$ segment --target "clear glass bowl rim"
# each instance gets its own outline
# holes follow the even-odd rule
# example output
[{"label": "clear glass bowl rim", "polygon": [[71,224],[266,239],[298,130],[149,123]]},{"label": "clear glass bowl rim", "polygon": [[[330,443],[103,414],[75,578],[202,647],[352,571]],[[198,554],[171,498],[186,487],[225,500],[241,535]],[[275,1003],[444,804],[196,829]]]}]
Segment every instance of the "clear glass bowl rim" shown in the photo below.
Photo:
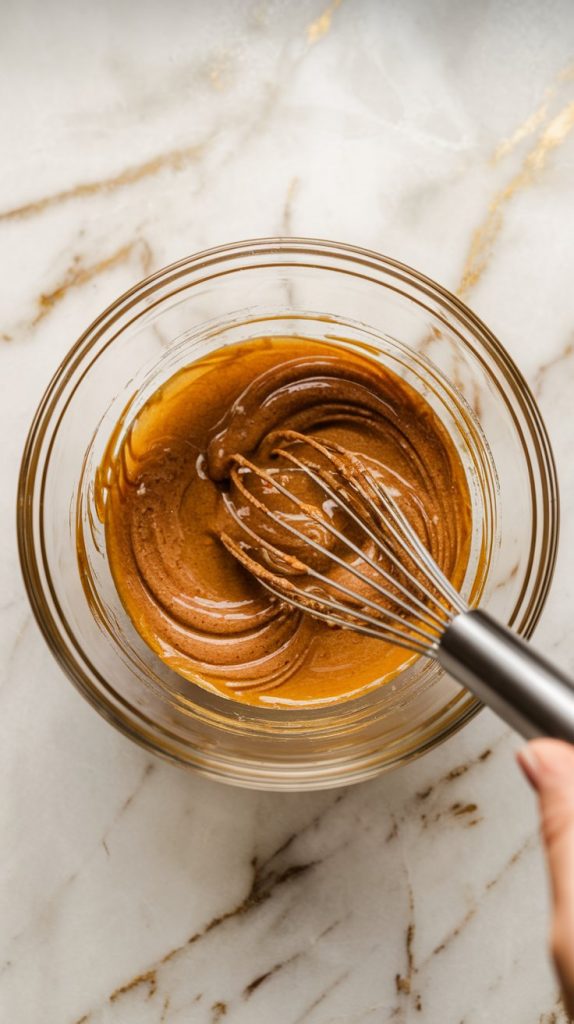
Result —
[{"label": "clear glass bowl rim", "polygon": [[[315,267],[330,270],[331,266],[320,258],[331,257],[361,267],[382,271],[411,285],[438,303],[467,328],[492,359],[511,389],[531,430],[531,440],[535,445],[540,479],[544,534],[534,591],[520,622],[514,624],[522,636],[529,638],[537,625],[551,584],[558,548],[560,515],[557,473],[549,438],[535,399],[527,383],[506,350],[485,324],[456,296],[428,277],[408,265],[369,249],[323,239],[296,237],[271,237],[246,240],[210,248],[172,263],[144,279],[118,297],[92,322],[66,354],[45,390],[30,427],[22,456],[17,495],[17,533],[20,562],[25,585],[34,615],[53,655],[79,691],[110,723],[145,748],[161,756],[189,767],[190,763],[169,750],[145,728],[138,730],[130,717],[108,703],[62,645],[59,628],[42,593],[33,522],[33,498],[42,446],[52,425],[52,413],[73,372],[101,337],[102,332],[127,311],[165,285],[191,272],[226,263],[234,270],[234,261],[253,256],[277,256],[279,265],[288,265],[288,257],[313,257]],[[461,710],[461,714],[410,755],[410,760],[437,745],[473,718],[483,705],[474,698]],[[524,445],[532,487],[530,456]],[[221,780],[223,773],[203,771]],[[356,780],[339,778],[338,785]]]}]

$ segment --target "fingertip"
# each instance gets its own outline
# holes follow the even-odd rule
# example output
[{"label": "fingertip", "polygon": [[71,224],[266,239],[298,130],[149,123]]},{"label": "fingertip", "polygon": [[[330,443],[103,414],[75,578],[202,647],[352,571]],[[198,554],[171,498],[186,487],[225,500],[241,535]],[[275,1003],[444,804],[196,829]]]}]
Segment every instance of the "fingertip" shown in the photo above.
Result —
[{"label": "fingertip", "polygon": [[532,741],[524,748],[529,766],[536,779],[536,788],[540,788],[544,784],[558,783],[563,782],[572,785],[574,781],[574,746],[561,740],[541,738]]},{"label": "fingertip", "polygon": [[574,785],[574,746],[563,741],[545,738],[539,738],[531,741],[517,752],[516,759],[527,780],[537,792],[549,785],[562,783],[570,785]]},{"label": "fingertip", "polygon": [[525,777],[535,791],[539,790],[539,772],[540,766],[535,752],[531,750],[531,745],[528,744],[516,753],[516,760]]}]

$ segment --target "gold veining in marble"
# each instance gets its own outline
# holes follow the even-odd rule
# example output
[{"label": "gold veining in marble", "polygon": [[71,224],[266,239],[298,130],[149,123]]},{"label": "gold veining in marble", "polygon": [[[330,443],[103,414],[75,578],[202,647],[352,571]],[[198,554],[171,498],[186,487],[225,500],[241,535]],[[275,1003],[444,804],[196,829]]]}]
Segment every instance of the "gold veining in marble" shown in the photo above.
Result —
[{"label": "gold veining in marble", "polygon": [[109,193],[155,175],[165,169],[180,171],[190,164],[198,160],[203,154],[204,148],[203,143],[171,150],[129,167],[115,175],[97,180],[83,183],[42,197],[38,199],[4,211],[0,212],[0,222],[5,221],[23,219],[44,211],[69,200]]},{"label": "gold veining in marble", "polygon": [[570,360],[574,355],[574,338],[571,337],[564,347],[553,357],[539,366],[532,379],[532,385],[534,393],[538,398],[541,393],[545,378],[548,372]]},{"label": "gold veining in marble", "polygon": [[498,237],[503,225],[503,210],[516,194],[532,184],[536,177],[545,166],[549,155],[565,141],[574,126],[574,101],[568,104],[550,121],[526,156],[519,170],[504,187],[497,191],[489,205],[486,217],[473,234],[457,291],[458,296],[463,297],[475,286],[482,276],[488,264],[494,244]]},{"label": "gold veining in marble", "polygon": [[[445,991],[456,1023],[470,1020],[479,1008],[499,1021],[520,1013],[520,1005],[531,1024],[567,1024],[564,1009],[556,1002],[553,983],[547,978],[545,934],[538,926],[545,917],[541,899],[533,883],[540,881],[540,858],[535,854],[536,840],[518,858],[515,853],[532,825],[534,830],[534,804],[531,810],[518,785],[513,789],[512,767],[509,768],[508,734],[500,734],[502,747],[500,761],[495,751],[482,769],[475,754],[491,743],[491,731],[484,732],[484,747],[465,741],[469,759],[455,738],[433,763],[432,759],[419,762],[410,781],[397,787],[392,777],[351,792],[350,806],[343,805],[341,816],[336,807],[327,819],[326,830],[314,824],[307,839],[298,841],[303,821],[316,814],[323,795],[297,797],[297,813],[291,812],[291,797],[287,798],[285,828],[277,809],[275,795],[237,794],[237,801],[245,800],[248,841],[244,845],[241,806],[237,814],[237,857],[220,860],[205,854],[202,843],[195,841],[205,827],[215,829],[216,839],[222,837],[222,847],[227,847],[226,832],[232,831],[228,816],[235,815],[235,801],[225,802],[225,790],[221,791],[221,807],[204,800],[201,780],[190,788],[167,778],[166,797],[141,801],[132,793],[117,813],[126,791],[121,791],[115,783],[116,776],[126,779],[126,772],[117,772],[113,758],[115,744],[105,745],[111,767],[102,762],[98,786],[93,782],[89,747],[68,779],[73,801],[79,805],[85,791],[95,805],[88,828],[81,818],[75,831],[69,826],[63,803],[56,792],[56,809],[61,811],[55,836],[47,826],[43,837],[42,875],[37,893],[32,884],[26,899],[16,899],[15,928],[26,928],[25,938],[10,943],[5,950],[20,972],[17,979],[13,975],[4,979],[7,1017],[16,1022],[28,1013],[35,1019],[38,993],[42,996],[42,1015],[48,1018],[59,1006],[59,1020],[76,1024],[101,1024],[102,1020],[127,1021],[153,1019],[156,1024],[167,1024],[182,1013],[188,1020],[212,1024],[212,1016],[222,1012],[224,999],[227,1013],[218,1023],[223,1024],[251,1011],[253,1016],[279,1020],[290,991],[302,1002],[291,1012],[301,1023],[337,1017],[350,1004],[352,1013],[396,1022],[432,1019],[445,1005],[442,992]],[[4,193],[0,219],[15,220],[9,227],[6,244],[19,249],[25,259],[27,250],[45,253],[41,275],[34,271],[35,261],[28,261],[26,272],[30,277],[20,299],[20,287],[11,296],[13,311],[10,320],[18,321],[18,337],[20,337],[21,318],[28,318],[27,325],[40,312],[36,343],[49,355],[50,339],[56,337],[62,313],[79,308],[86,293],[96,288],[112,288],[113,281],[137,276],[141,257],[143,277],[145,252],[135,247],[130,254],[128,245],[140,230],[139,206],[141,201],[150,224],[150,238],[157,239],[158,251],[169,242],[170,232],[175,230],[167,213],[153,200],[155,189],[173,189],[172,204],[189,199],[189,182],[195,180],[202,154],[186,156],[186,148],[179,150],[180,167],[169,169],[170,154],[143,163],[144,158],[191,141],[187,128],[171,113],[166,103],[166,114],[150,121],[140,110],[124,109],[131,97],[118,96],[124,118],[119,128],[112,118],[107,121],[103,115],[107,87],[116,88],[116,82],[109,80],[109,51],[134,60],[133,39],[124,41],[121,34],[122,18],[114,18],[114,39],[107,37],[109,19],[103,6],[93,25],[83,11],[83,21],[88,32],[91,52],[103,55],[93,85],[97,90],[94,125],[83,115],[79,88],[78,104],[60,107],[54,90],[51,115],[55,123],[71,128],[73,137],[63,139],[62,149],[54,153],[46,145],[46,162],[57,171],[58,177],[50,181],[42,180],[41,168],[20,185],[25,192]],[[455,268],[455,274],[461,270],[473,226],[491,215],[488,203],[519,170],[523,159],[555,114],[568,102],[565,85],[558,87],[555,79],[545,92],[536,94],[527,86],[528,70],[519,43],[540,41],[532,69],[549,69],[544,83],[549,83],[560,66],[560,32],[551,32],[552,10],[535,16],[543,31],[539,35],[528,33],[537,4],[516,9],[516,19],[501,18],[494,51],[488,46],[488,18],[472,22],[472,56],[481,58],[478,66],[475,60],[467,61],[469,80],[462,62],[456,76],[455,103],[468,96],[483,128],[476,150],[485,178],[468,180],[469,194],[461,199],[457,192],[447,210],[446,224],[464,222],[464,216],[457,219],[457,206],[479,196],[486,188],[475,220],[463,235],[462,258]],[[289,83],[296,82],[298,91],[302,88],[299,73],[293,73],[292,66],[298,70],[297,58],[302,51],[310,63],[319,61],[317,74],[323,69],[321,56],[336,61],[339,46],[343,54],[348,44],[341,31],[347,9],[342,8],[329,18],[325,30],[314,16],[321,13],[330,0],[315,0],[313,7],[297,10],[274,1],[252,0],[244,6],[237,5],[239,21],[236,39],[241,40],[247,24],[250,36],[245,36],[249,54],[249,80],[254,79],[254,108],[242,124],[250,146],[267,159],[268,149],[263,147],[262,136],[277,130],[278,135],[284,129],[283,119],[298,117],[288,87],[280,94],[281,103],[267,103],[267,90],[271,92],[258,49],[273,46],[276,34],[290,34],[281,77]],[[542,241],[548,246],[549,271],[556,277],[557,288],[566,267],[560,260],[563,231],[567,230],[567,155],[554,148],[548,156],[541,185],[556,178],[553,168],[559,163],[561,182],[539,198],[532,187],[530,194],[514,195],[499,206],[505,220],[492,245],[502,246],[511,223],[524,212],[524,234],[520,236],[513,257],[518,271],[524,263],[527,273],[532,256]],[[248,862],[252,852],[277,850],[267,845],[270,841],[279,846],[282,837],[288,835],[288,850],[259,874],[323,856],[329,845],[351,833],[356,844],[342,860],[334,862],[335,874],[324,868],[311,868],[307,874],[277,887],[276,894],[266,900],[266,883],[257,884],[254,876],[252,893]],[[546,397],[546,404],[563,391],[563,374],[570,375],[574,367],[574,337],[558,327],[545,341],[532,339],[530,379],[536,392]],[[302,173],[295,155],[288,167],[284,160],[282,184],[277,198],[260,212],[286,234],[303,228],[304,207],[308,198],[311,209],[315,190],[319,189],[320,179],[305,175],[298,184],[290,175]],[[503,983],[499,983],[496,956],[499,949],[504,953],[504,928],[498,936],[495,924],[510,913],[523,885],[530,884],[529,901],[532,904],[529,934],[514,936],[517,965],[507,965]],[[437,865],[437,901],[450,869],[464,861],[464,850],[469,868],[477,867],[459,889],[454,885],[446,894],[445,918],[425,912],[436,908],[433,902],[425,908],[424,873],[420,873],[420,857],[429,857],[429,850]],[[350,862],[359,871],[381,837],[382,866],[371,876],[380,904],[349,900],[344,888],[335,884]],[[417,915],[415,974],[411,992],[395,995],[395,971],[406,977],[405,948],[411,923],[406,897],[406,877],[411,870],[420,920]],[[224,91],[217,80],[209,80],[210,67],[192,34],[186,41],[186,55],[198,67],[197,88],[202,87],[209,103],[219,112],[235,93],[235,81]],[[362,101],[360,90],[370,88],[372,64],[363,71],[360,65],[337,83],[342,98],[333,94],[332,135],[338,131],[347,138],[346,122],[338,109],[342,99],[357,97]],[[166,61],[165,78],[168,79],[172,60],[181,41],[175,23],[173,44],[166,48],[165,58],[153,52],[155,39],[149,34],[149,57],[145,37],[138,35],[137,59],[143,76],[163,78],[163,60]],[[118,909],[113,885],[122,887],[126,878],[138,901],[125,902],[122,925],[134,934],[133,949],[121,963],[113,955],[117,929],[110,928]],[[426,12],[436,31],[432,33],[432,70],[436,70],[439,87],[444,74],[452,70],[446,45],[450,42],[452,25],[436,20],[432,6]],[[226,237],[212,210],[211,178],[213,180],[213,199],[228,189],[221,188],[221,174],[211,174],[207,178],[205,216],[194,218],[192,244],[183,243],[189,250],[212,229]],[[238,942],[250,949],[236,984],[220,986],[206,965],[214,955],[216,964],[232,953]],[[76,215],[85,218],[99,211],[113,224],[113,232],[90,244],[74,246],[73,223]],[[504,105],[513,118],[504,133],[494,139],[488,115],[489,102],[496,102],[500,54],[505,52],[504,82],[509,85]],[[412,54],[409,48],[397,77],[400,86],[403,69],[418,96],[428,68],[423,25],[420,54],[416,34],[412,37]],[[335,933],[335,945],[317,944],[325,893],[331,893],[331,905],[325,913],[334,915],[350,907],[350,925]],[[488,808],[488,819],[469,832],[463,828],[471,813],[455,817],[446,813],[437,825],[432,824],[433,815],[460,800],[463,808],[476,799],[485,810]],[[149,982],[129,989],[111,1005],[107,999],[118,984],[136,980],[136,973],[147,970],[161,953],[167,954],[157,970],[157,990],[148,1003]],[[206,879],[217,894],[217,881],[220,876],[228,879],[229,866],[239,873],[223,902],[214,898],[196,902],[193,879]],[[184,893],[184,912],[178,917],[171,889],[165,897],[153,882],[158,865],[176,864],[171,882]],[[269,980],[269,986],[260,982],[249,999],[243,1001],[243,990],[262,977],[266,967],[276,964],[294,950],[302,951],[301,962]],[[301,151],[315,130],[317,119],[324,118],[323,108],[304,110],[296,124]],[[73,159],[74,146],[86,147],[87,153],[95,138],[102,161],[97,169],[86,163],[75,173]],[[490,849],[510,799],[513,811],[506,853]],[[150,149],[131,153],[127,148],[122,157],[114,142],[144,130]],[[41,792],[48,795],[55,790],[62,774],[61,760],[45,757],[46,783]],[[142,933],[161,925],[159,939],[166,944],[150,953],[144,934],[142,943],[136,940],[143,907],[145,926]],[[28,93],[23,91],[24,111],[29,110],[32,129],[37,110],[40,124],[51,124],[44,111],[45,98],[35,89],[36,102],[28,106]],[[22,663],[22,671],[14,664],[5,665],[4,677],[17,686],[35,673],[29,672],[35,661]],[[33,345],[19,348],[16,370],[25,380],[27,369],[38,358]],[[69,956],[69,919],[77,926],[76,932],[84,937],[82,948],[72,959],[75,962],[71,973]],[[476,977],[466,987],[457,968],[478,950]],[[377,128],[378,145],[392,147],[397,139],[395,126],[384,121]],[[15,67],[25,69],[36,39],[26,32],[21,54],[13,53]],[[131,805],[135,816],[120,836],[113,832],[116,813],[121,823],[126,805]],[[387,72],[393,66],[392,32],[389,40],[381,44],[381,62]],[[519,1004],[515,980],[524,964],[530,962],[531,970]],[[504,779],[504,795],[489,807],[485,797],[492,790],[492,780]],[[34,870],[33,841],[29,850],[25,847],[20,874],[25,883],[31,867]],[[21,813],[16,817],[26,839],[26,829],[34,836],[34,801],[31,803],[29,819]],[[427,250],[420,241],[421,254],[416,259],[432,276],[433,249]],[[394,885],[396,877],[404,894],[394,905],[391,898],[386,904],[386,884]],[[44,984],[62,960],[61,981],[55,994]],[[329,235],[327,194],[323,215],[319,208],[317,233]],[[447,157],[437,156],[437,179],[442,183],[450,172]],[[402,187],[402,166],[407,159],[400,146],[397,147],[398,175],[390,183]],[[409,5],[397,5],[397,26],[399,37],[403,21],[409,22]],[[360,971],[354,957],[368,948],[371,959],[368,970]],[[239,216],[227,233],[239,237],[250,233]],[[488,290],[495,275],[495,261],[487,265],[481,284]],[[368,245],[374,226],[355,215],[358,233],[365,231]],[[66,70],[67,52],[61,68],[52,60],[43,70],[55,76]],[[364,188],[364,199],[369,210],[380,197],[369,190],[370,179]],[[62,873],[77,872],[78,880],[65,889],[60,884]],[[14,90],[15,132],[22,115],[21,99]],[[161,824],[161,841],[158,843],[148,826],[148,819]],[[29,642],[30,619],[22,638],[15,636],[19,652]],[[252,129],[250,120],[261,99],[264,102],[263,114]],[[512,853],[510,869],[497,886],[492,884]],[[194,96],[186,93],[174,104],[174,112],[190,102]],[[275,831],[270,835],[264,822],[272,806]],[[205,131],[215,133],[215,119],[206,111]],[[218,38],[228,31],[219,18],[212,34]],[[426,957],[430,950],[443,940],[438,964],[436,958]],[[429,813],[429,830],[421,832],[420,813]],[[244,179],[230,174],[229,195]],[[195,942],[194,929],[206,926],[205,940]],[[8,352],[8,382],[16,354],[14,347]],[[246,911],[240,906],[237,918],[233,917],[238,901],[248,894]],[[5,921],[6,939],[11,935],[12,907]],[[163,17],[163,28],[170,33],[174,19]],[[141,835],[152,835],[147,847],[137,843]],[[212,922],[212,915],[232,910],[229,920],[225,916]],[[93,952],[100,950],[98,969],[93,971]],[[413,113],[407,109],[403,124],[409,129]],[[310,74],[308,87],[311,92],[315,67],[304,69]],[[4,706],[7,727],[10,726],[11,705]],[[358,887],[372,882],[367,869]],[[42,70],[42,62],[30,67],[30,76]],[[293,30],[298,35],[298,47],[290,48]],[[35,644],[29,643],[29,659],[36,658]],[[428,176],[433,173],[432,152],[430,166],[420,171]],[[112,259],[108,269],[98,265],[105,257]],[[518,311],[517,329],[528,314]],[[52,14],[51,5],[38,5],[38,15],[44,9]],[[111,917],[104,897],[111,892]],[[192,116],[203,117],[203,108],[195,107]],[[35,26],[38,45],[42,44],[40,26]],[[169,911],[169,927],[164,928],[165,909]],[[237,51],[237,76],[243,69],[239,66],[241,51]],[[35,144],[40,145],[42,130],[35,133]],[[392,801],[395,795],[406,796],[406,802]],[[66,233],[66,216],[71,218],[71,231]],[[27,688],[23,684],[21,700],[27,700]],[[455,19],[454,32],[466,18]],[[182,822],[195,826],[182,832]],[[62,836],[68,837],[61,857]],[[422,992],[423,1013],[416,992]],[[14,270],[17,275],[21,264],[14,260]],[[487,851],[475,861],[476,850]],[[536,214],[530,222],[530,202]],[[46,731],[40,715],[40,735]],[[341,987],[351,968],[351,980]],[[6,155],[11,152],[8,130]],[[327,990],[336,989],[328,1003]],[[138,864],[142,879],[133,874]],[[349,963],[341,963],[341,949]],[[388,931],[381,933],[379,924],[384,923]],[[77,251],[82,261],[71,261]],[[67,753],[76,754],[77,742]],[[469,923],[463,919],[470,906]],[[125,204],[131,201],[134,210],[127,210]],[[221,68],[221,77],[225,82],[227,72]],[[258,931],[265,942],[257,944]],[[387,942],[392,931],[396,942]],[[110,780],[100,778],[108,770]],[[485,721],[479,722],[480,729],[486,729]],[[104,940],[109,931],[108,951]],[[23,201],[40,197],[37,203]],[[172,947],[183,942],[179,952]],[[66,298],[58,293],[63,285]],[[370,0],[362,6],[370,11]],[[405,186],[412,187],[407,174]],[[232,131],[228,121],[224,132]],[[135,164],[124,173],[126,164]],[[194,128],[191,138],[199,138]],[[91,178],[102,178],[101,182],[92,182]],[[289,14],[283,17],[283,11],[289,7]],[[99,39],[99,24],[104,34]],[[69,45],[70,56],[76,47]],[[69,165],[60,163],[70,157]],[[418,789],[420,802],[413,792]]]},{"label": "gold veining in marble", "polygon": [[317,18],[308,25],[307,30],[307,39],[310,45],[313,45],[326,35],[330,31],[334,13],[340,5],[343,0],[331,0],[331,2]]},{"label": "gold veining in marble", "polygon": [[118,248],[114,253],[90,265],[84,265],[80,256],[75,257],[60,283],[49,291],[41,294],[37,301],[37,311],[31,322],[31,326],[35,326],[50,313],[57,304],[62,301],[71,290],[81,287],[91,281],[102,273],[128,261],[134,253],[138,254],[144,276],[148,274],[151,266],[151,251],[147,242],[142,238]]},{"label": "gold veining in marble", "polygon": [[502,141],[497,148],[492,158],[492,162],[494,165],[514,150],[517,145],[536,131],[547,117],[551,104],[564,82],[574,79],[574,65],[569,65],[560,72],[553,84],[545,89],[541,103],[536,108],[512,134],[509,138]]},{"label": "gold veining in marble", "polygon": [[208,67],[208,79],[213,89],[219,92],[223,92],[228,89],[232,81],[233,61],[230,52],[226,50],[220,50],[212,59]]}]

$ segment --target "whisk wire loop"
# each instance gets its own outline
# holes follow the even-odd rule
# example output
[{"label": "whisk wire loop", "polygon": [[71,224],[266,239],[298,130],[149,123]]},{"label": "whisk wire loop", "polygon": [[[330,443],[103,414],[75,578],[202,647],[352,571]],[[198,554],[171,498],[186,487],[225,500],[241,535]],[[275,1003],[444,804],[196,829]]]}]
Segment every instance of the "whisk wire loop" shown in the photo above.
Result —
[{"label": "whisk wire loop", "polygon": [[[326,555],[363,582],[367,583],[384,596],[390,599],[407,613],[412,614],[412,609],[390,592],[316,541],[304,535],[266,507],[262,506],[266,515],[278,525],[286,529],[296,537],[303,540],[318,553]],[[282,578],[259,565],[225,534],[221,536],[225,544],[239,560],[249,564],[249,568],[260,580],[267,589],[271,589],[269,578],[271,576],[278,581]],[[315,605],[318,599],[325,605],[332,600],[325,595],[317,596],[296,586],[292,581],[282,581],[283,586],[279,593],[285,600],[289,600],[289,595],[297,593],[306,604],[306,610],[315,613]],[[357,602],[357,594],[340,581],[328,577],[309,566],[303,566],[307,574],[324,585],[345,594],[353,601]],[[284,553],[254,532],[238,515],[232,504],[228,502],[228,507],[234,519],[242,528],[258,545],[279,558],[284,557]],[[404,631],[405,617],[383,606],[362,594],[360,601],[375,611],[401,625]],[[414,624],[409,627],[431,645],[435,641],[438,631],[431,633]],[[366,618],[358,605],[357,610],[338,604],[338,609],[354,616]],[[387,626],[396,638],[404,634]],[[380,627],[380,620],[370,619],[373,623],[378,622]]]},{"label": "whisk wire loop", "polygon": [[[335,525],[324,511],[304,501],[271,473],[239,454],[234,456],[231,478],[237,490],[248,504],[297,540],[303,551],[312,550],[360,581],[375,597],[358,592],[341,580],[327,575],[294,555],[289,555],[254,530],[240,513],[230,495],[225,496],[226,508],[248,539],[255,543],[250,546],[222,533],[221,539],[230,552],[278,599],[329,624],[353,629],[365,635],[397,644],[414,653],[435,657],[444,631],[456,613],[466,610],[466,604],[438,567],[411,524],[388,491],[359,458],[335,444],[322,442],[293,431],[277,432],[283,444],[273,449],[274,454],[283,458],[312,481],[349,522],[355,524],[385,562],[375,559]],[[244,477],[251,473],[290,502],[302,514],[300,518],[316,522],[364,565],[374,571],[375,576],[366,575],[356,563],[346,559],[294,525],[292,516],[274,511],[246,485]],[[275,558],[290,563],[293,570],[320,585],[320,591],[296,584],[292,579],[259,560],[262,551]],[[295,442],[303,444],[319,453],[332,468],[328,470],[295,454],[284,445]],[[333,591],[349,599],[347,603],[333,596]]]},{"label": "whisk wire loop", "polygon": [[[365,464],[355,455],[332,442],[327,446],[314,438],[299,434],[294,431],[283,431],[281,435],[286,439],[303,442],[313,448],[330,461],[344,476],[346,481],[367,503],[370,513],[381,511],[357,485],[357,477],[364,480],[375,497],[392,521],[383,518],[382,526],[399,543],[403,556],[405,552],[405,542],[413,546],[414,552],[408,549],[408,556],[419,569],[428,577],[439,592],[446,591],[450,602],[456,610],[461,612],[467,609],[466,604],[447,578],[442,574],[410,523],[385,489],[378,483]],[[397,558],[391,547],[379,538],[381,548],[413,585],[419,588],[430,601],[436,602],[437,598],[412,574],[404,564],[404,560]],[[345,462],[335,456],[335,452],[353,465],[356,476],[352,478],[346,471]],[[285,449],[276,449],[277,453],[293,461],[297,458]],[[315,476],[316,482],[327,490],[326,483]],[[311,475],[311,469],[299,461],[299,465]],[[364,529],[367,525],[353,515],[353,517]],[[439,607],[444,613],[444,605]]]},{"label": "whisk wire loop", "polygon": [[[431,600],[436,600],[430,592],[409,571],[400,561],[389,546],[356,514],[350,505],[343,505],[340,496],[330,487],[328,483],[317,474],[312,467],[308,466],[287,450],[279,450],[278,452],[305,472],[346,513],[374,543],[379,551],[392,561],[395,566],[420,590]],[[430,620],[442,630],[445,623],[422,601],[399,580],[354,545],[343,535],[339,532],[337,536],[378,572],[394,587],[400,590],[419,610],[423,619]],[[353,480],[348,480],[349,484],[355,489]],[[327,449],[323,449],[326,455],[330,454]],[[358,491],[361,497],[366,497]]]}]

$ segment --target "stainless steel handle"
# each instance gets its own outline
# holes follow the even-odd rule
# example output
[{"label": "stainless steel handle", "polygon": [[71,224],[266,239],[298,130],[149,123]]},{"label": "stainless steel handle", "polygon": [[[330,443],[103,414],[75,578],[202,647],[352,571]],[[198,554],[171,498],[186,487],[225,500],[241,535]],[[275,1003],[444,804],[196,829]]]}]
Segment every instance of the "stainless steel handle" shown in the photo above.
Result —
[{"label": "stainless steel handle", "polygon": [[443,634],[438,651],[438,659],[443,668],[515,729],[527,738],[542,735],[563,739],[574,744],[574,682],[513,633],[481,611],[472,610],[456,616]]}]

